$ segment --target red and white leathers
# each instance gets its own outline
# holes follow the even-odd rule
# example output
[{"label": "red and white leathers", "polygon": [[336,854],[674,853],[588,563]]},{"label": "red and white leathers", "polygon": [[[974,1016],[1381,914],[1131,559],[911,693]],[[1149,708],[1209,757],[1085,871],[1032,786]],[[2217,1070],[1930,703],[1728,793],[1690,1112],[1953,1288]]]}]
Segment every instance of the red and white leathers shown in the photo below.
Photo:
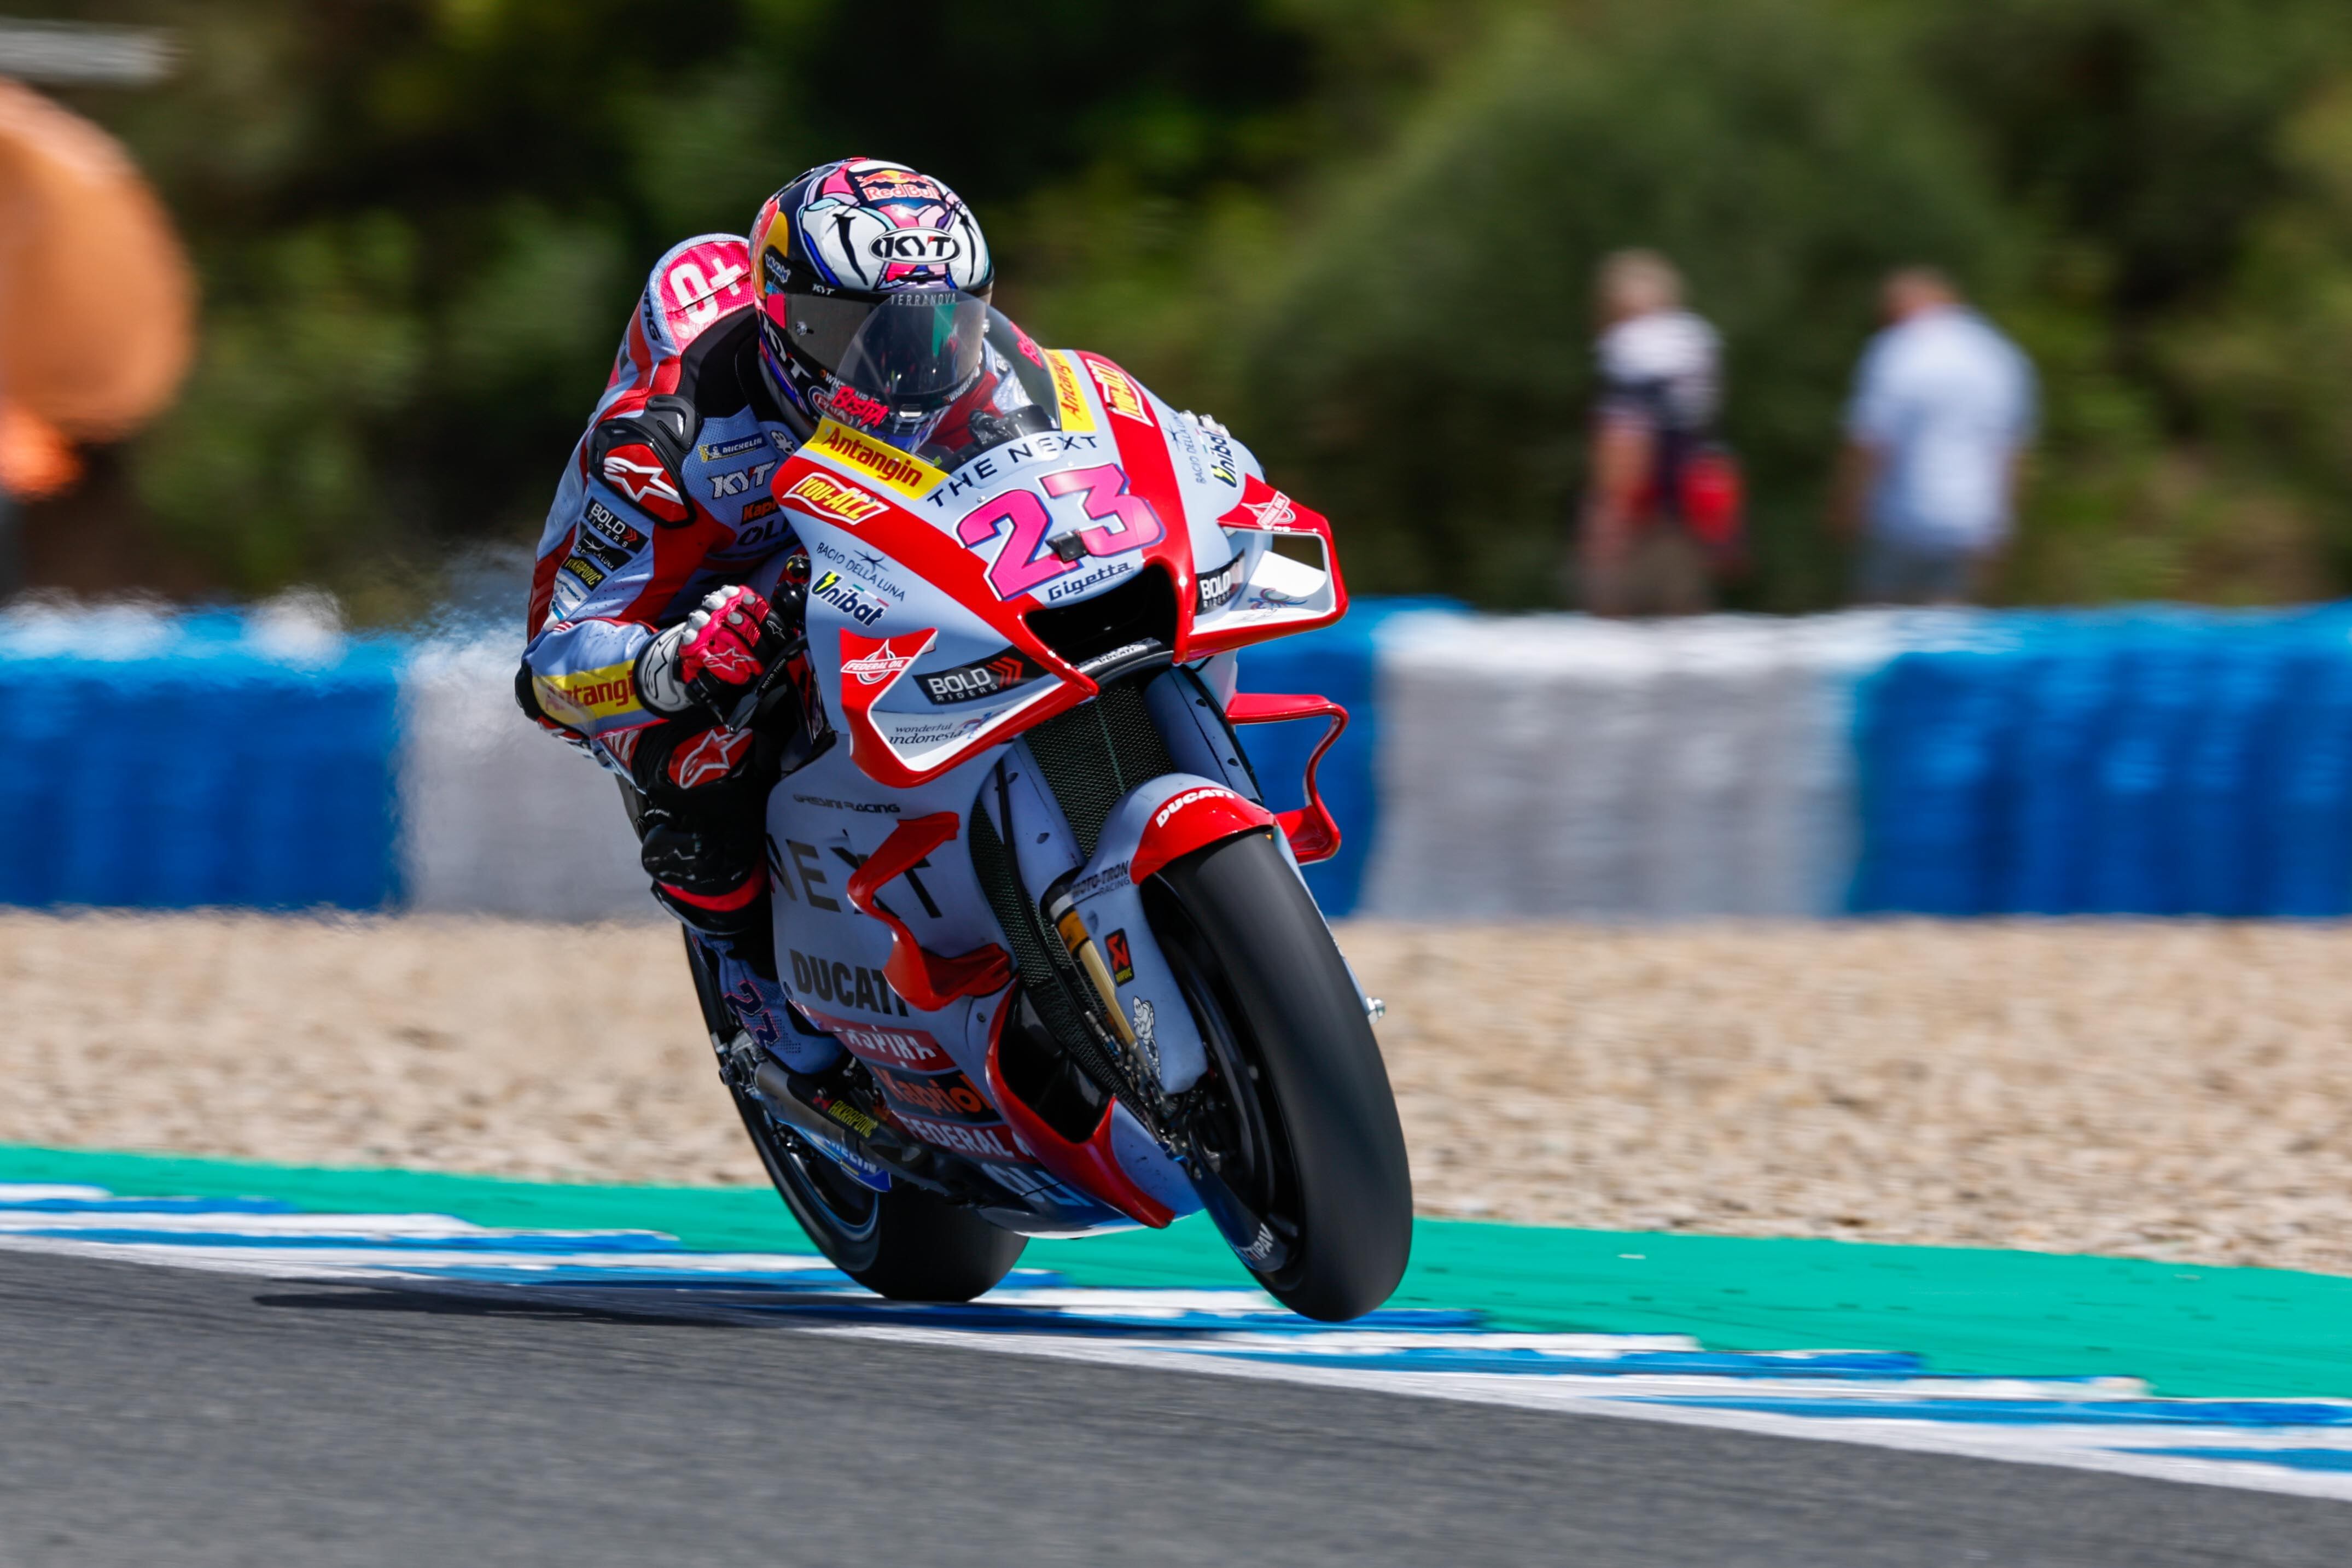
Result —
[{"label": "red and white leathers", "polygon": [[[714,591],[738,585],[790,602],[807,571],[806,555],[768,482],[804,434],[776,402],[758,368],[758,336],[746,241],[714,234],[677,246],[654,268],[589,427],[571,456],[538,545],[517,695],[530,716],[629,782],[655,895],[722,956],[730,998],[745,991],[744,965],[781,1014],[770,942],[760,746],[751,734],[720,727],[706,707],[665,713],[643,686],[639,660],[661,630],[683,622]],[[989,371],[934,432],[934,441],[952,449],[1029,401],[993,350]],[[759,1037],[796,1034],[788,1016],[759,1022],[747,1013],[745,1026]]]}]

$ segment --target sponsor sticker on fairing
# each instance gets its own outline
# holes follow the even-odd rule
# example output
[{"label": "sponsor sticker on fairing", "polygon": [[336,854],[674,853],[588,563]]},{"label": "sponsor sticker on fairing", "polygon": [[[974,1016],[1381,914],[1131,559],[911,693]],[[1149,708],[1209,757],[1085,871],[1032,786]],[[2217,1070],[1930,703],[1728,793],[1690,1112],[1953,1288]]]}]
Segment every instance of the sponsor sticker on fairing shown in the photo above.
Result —
[{"label": "sponsor sticker on fairing", "polygon": [[888,606],[878,595],[867,592],[835,570],[827,570],[812,584],[809,591],[811,598],[831,605],[861,624],[870,626],[881,619]]},{"label": "sponsor sticker on fairing", "polygon": [[1225,566],[1201,573],[1196,578],[1196,615],[1205,615],[1231,601],[1242,586],[1244,558],[1237,556]]},{"label": "sponsor sticker on fairing", "polygon": [[853,528],[887,510],[888,503],[856,486],[824,473],[809,473],[783,492],[782,501],[815,515]]},{"label": "sponsor sticker on fairing", "polygon": [[1103,361],[1089,358],[1085,362],[1108,407],[1112,413],[1148,424],[1155,423],[1149,411],[1139,386],[1119,368]]},{"label": "sponsor sticker on fairing", "polygon": [[1020,650],[1008,647],[1000,653],[970,664],[920,674],[917,681],[926,698],[934,705],[950,706],[982,700],[1036,678],[1045,672]]},{"label": "sponsor sticker on fairing", "polygon": [[907,1130],[924,1142],[977,1159],[1010,1163],[1026,1163],[1026,1157],[1013,1142],[1009,1129],[1001,1124],[983,1126],[965,1125],[903,1113],[898,1118]]},{"label": "sponsor sticker on fairing", "polygon": [[1046,358],[1055,384],[1060,430],[1065,433],[1083,433],[1095,431],[1096,426],[1091,409],[1082,389],[1082,382],[1072,356],[1065,350],[1053,350]]},{"label": "sponsor sticker on fairing", "polygon": [[1202,787],[1181,792],[1165,802],[1153,816],[1151,825],[1156,830],[1164,827],[1175,816],[1187,808],[1205,800],[1215,799],[1241,800],[1235,791],[1221,787]]},{"label": "sponsor sticker on fairing", "polygon": [[[847,656],[842,661],[841,673],[865,685],[882,685],[893,681],[937,642],[937,630],[929,629],[879,641],[861,649],[852,646],[851,640],[856,636],[845,629],[843,634]],[[864,643],[869,640],[859,638],[855,641]]]},{"label": "sponsor sticker on fairing", "polygon": [[823,421],[804,449],[845,465],[858,474],[918,500],[946,480],[944,472],[915,456],[829,420]]}]

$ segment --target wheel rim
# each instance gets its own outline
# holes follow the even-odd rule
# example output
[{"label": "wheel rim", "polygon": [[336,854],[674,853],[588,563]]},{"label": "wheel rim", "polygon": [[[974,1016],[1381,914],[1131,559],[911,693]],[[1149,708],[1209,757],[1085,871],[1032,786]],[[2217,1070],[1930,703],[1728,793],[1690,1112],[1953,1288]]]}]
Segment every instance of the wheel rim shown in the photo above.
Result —
[{"label": "wheel rim", "polygon": [[1290,1251],[1289,1266],[1276,1275],[1260,1275],[1276,1284],[1298,1271],[1300,1230],[1296,1213],[1297,1182],[1278,1109],[1265,1087],[1264,1075],[1216,977],[1215,967],[1201,954],[1199,935],[1190,917],[1171,897],[1159,900],[1155,916],[1173,911],[1173,919],[1154,918],[1153,925],[1207,1048],[1209,1072],[1188,1094],[1196,1108],[1190,1125],[1202,1152],[1210,1157],[1214,1177],[1275,1230]]},{"label": "wheel rim", "polygon": [[872,1238],[879,1222],[881,1194],[856,1180],[793,1129],[779,1125],[763,1109],[753,1107],[762,1134],[758,1141],[773,1181],[808,1212],[806,1217],[819,1223],[845,1242],[860,1243]]}]

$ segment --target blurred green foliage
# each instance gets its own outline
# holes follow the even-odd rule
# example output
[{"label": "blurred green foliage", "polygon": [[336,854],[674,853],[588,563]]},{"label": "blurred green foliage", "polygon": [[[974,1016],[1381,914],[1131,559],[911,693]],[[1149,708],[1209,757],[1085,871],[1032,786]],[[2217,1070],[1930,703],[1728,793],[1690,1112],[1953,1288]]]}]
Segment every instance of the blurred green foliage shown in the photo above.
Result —
[{"label": "blurred green foliage", "polygon": [[819,159],[861,151],[908,160],[953,182],[978,206],[1000,253],[1000,301],[1039,336],[1117,356],[1174,401],[1223,413],[1289,488],[1334,516],[1360,588],[1446,591],[1500,607],[1556,603],[1590,384],[1591,275],[1608,249],[1650,244],[1676,257],[1729,346],[1728,433],[1750,470],[1758,560],[1739,600],[1780,611],[1834,602],[1844,568],[1819,522],[1842,402],[1885,269],[1916,260],[1945,266],[2036,358],[2047,419],[2005,594],[2022,601],[2161,596],[2248,601],[2338,593],[2352,580],[2352,36],[2336,0],[1177,0],[1116,8],[1071,0],[855,5],[844,0],[93,0],[14,9],[177,28],[187,68],[162,91],[67,96],[130,141],[181,219],[205,279],[206,343],[185,397],[135,448],[138,490],[154,522],[241,591],[322,580],[384,614],[431,591],[430,564],[467,541],[528,542],[651,260],[686,234],[741,227],[769,190]]}]

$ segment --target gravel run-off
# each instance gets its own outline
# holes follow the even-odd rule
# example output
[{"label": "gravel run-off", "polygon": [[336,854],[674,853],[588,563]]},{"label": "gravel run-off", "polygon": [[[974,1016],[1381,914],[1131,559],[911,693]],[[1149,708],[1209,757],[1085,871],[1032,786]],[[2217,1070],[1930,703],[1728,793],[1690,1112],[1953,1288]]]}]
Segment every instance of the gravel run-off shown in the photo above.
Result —
[{"label": "gravel run-off", "polygon": [[[2352,1272],[2352,931],[2320,925],[1918,922],[1658,927],[1423,926],[1358,922],[1340,926],[1342,947],[1388,1012],[1380,1035],[1402,1111],[1422,1211],[1614,1228],[2010,1247]],[[762,1176],[711,1069],[674,930],[478,919],[5,914],[0,925],[0,1141],[629,1183],[757,1183]]]}]

